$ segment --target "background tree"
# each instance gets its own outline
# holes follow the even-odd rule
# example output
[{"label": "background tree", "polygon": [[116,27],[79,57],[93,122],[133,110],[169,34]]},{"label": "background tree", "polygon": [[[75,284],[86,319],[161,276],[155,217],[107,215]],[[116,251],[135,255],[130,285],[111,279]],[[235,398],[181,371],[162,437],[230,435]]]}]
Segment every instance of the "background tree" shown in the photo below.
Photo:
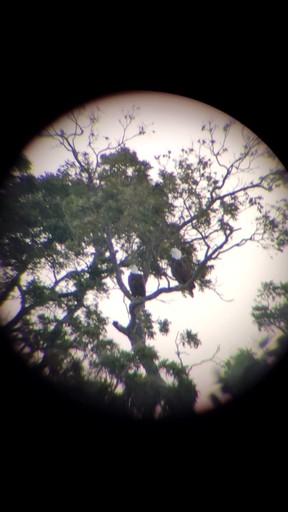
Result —
[{"label": "background tree", "polygon": [[[288,344],[288,283],[280,283],[276,284],[272,281],[264,282],[258,292],[255,305],[253,306],[251,314],[260,332],[264,332],[265,336],[259,342],[256,352],[251,349],[245,348],[239,349],[236,354],[225,361],[222,365],[221,371],[217,371],[217,384],[220,385],[220,391],[224,396],[237,397],[246,390],[259,381],[271,366],[271,364],[276,362],[287,352]],[[221,402],[217,395],[212,394],[211,399],[217,405]]]},{"label": "background tree", "polygon": [[[252,349],[245,348],[241,348],[232,356],[223,363],[220,371],[217,376],[217,383],[220,387],[221,396],[236,398],[253,385],[257,383],[261,377],[265,374],[269,367],[267,360],[263,357],[256,355]],[[215,394],[211,395],[212,402],[216,405],[221,404],[221,399]]]},{"label": "background tree", "polygon": [[260,347],[265,350],[265,354],[268,360],[274,361],[278,359],[287,351],[288,345],[288,283],[276,283],[271,281],[262,283],[261,289],[257,292],[256,303],[252,309],[252,316],[258,327],[259,331],[267,333],[266,337],[260,342]]},{"label": "background tree", "polygon": [[[1,230],[1,256],[3,269],[1,304],[13,297],[17,299],[17,312],[3,322],[17,349],[27,361],[58,382],[77,385],[92,397],[99,397],[103,404],[116,405],[137,417],[152,417],[193,411],[197,396],[197,389],[191,378],[191,367],[184,365],[178,344],[176,361],[161,360],[151,342],[158,332],[163,335],[169,334],[169,319],[154,320],[147,306],[156,298],[179,292],[192,301],[187,291],[193,282],[200,291],[211,289],[217,292],[216,282],[213,278],[214,262],[226,253],[248,243],[269,244],[280,251],[287,243],[287,202],[283,199],[268,207],[265,199],[280,183],[278,170],[262,176],[251,175],[253,161],[271,156],[259,139],[243,133],[243,149],[238,155],[228,156],[228,137],[233,125],[229,124],[220,129],[210,124],[202,127],[204,137],[189,148],[182,150],[179,157],[172,158],[171,152],[157,158],[157,174],[148,162],[140,160],[128,146],[132,138],[145,134],[146,127],[141,124],[133,135],[128,134],[136,115],[134,108],[120,120],[122,135],[115,143],[105,136],[105,147],[99,148],[100,136],[97,132],[97,116],[91,116],[85,126],[80,113],[69,114],[70,129],[51,127],[41,135],[56,141],[66,150],[69,157],[55,172],[37,177],[32,175],[25,160],[16,167],[2,195]],[[101,310],[101,300],[115,289],[119,289],[127,307],[127,323],[113,320],[113,310],[110,315],[115,329],[128,338],[131,351],[122,350],[114,340],[107,338],[108,320]],[[170,249],[176,246],[191,263],[192,275],[186,285],[177,285],[170,272]],[[125,269],[135,263],[155,290],[143,297],[133,297],[126,284]],[[200,342],[196,334],[186,330],[181,337],[182,347],[197,348]],[[244,223],[248,211],[253,217],[253,225],[250,231]]]},{"label": "background tree", "polygon": [[261,289],[258,292],[255,305],[252,310],[252,316],[260,331],[279,331],[288,336],[288,283],[281,283],[276,284],[272,281],[262,283]]}]

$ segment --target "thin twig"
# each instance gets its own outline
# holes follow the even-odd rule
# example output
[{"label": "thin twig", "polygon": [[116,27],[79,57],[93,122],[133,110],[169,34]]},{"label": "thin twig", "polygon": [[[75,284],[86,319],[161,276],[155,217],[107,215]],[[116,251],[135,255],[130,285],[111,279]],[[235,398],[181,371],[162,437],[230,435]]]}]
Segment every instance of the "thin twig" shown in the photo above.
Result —
[{"label": "thin twig", "polygon": [[207,362],[213,362],[218,365],[221,364],[215,360],[215,356],[219,353],[220,349],[220,345],[219,343],[216,350],[210,358],[206,358],[202,360],[197,363],[195,363],[189,367],[188,374],[190,373],[192,369],[196,366],[199,366]]}]

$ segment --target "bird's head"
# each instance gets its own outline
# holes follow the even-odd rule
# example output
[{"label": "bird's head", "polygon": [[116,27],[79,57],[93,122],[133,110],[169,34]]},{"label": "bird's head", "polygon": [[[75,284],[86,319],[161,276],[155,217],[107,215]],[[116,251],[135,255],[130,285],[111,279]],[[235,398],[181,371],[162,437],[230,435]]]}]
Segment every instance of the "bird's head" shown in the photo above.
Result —
[{"label": "bird's head", "polygon": [[132,274],[141,274],[141,273],[136,265],[132,264],[134,265],[131,265],[129,269]]},{"label": "bird's head", "polygon": [[173,259],[180,260],[182,256],[182,255],[181,251],[177,248],[172,248],[170,252],[170,254]]}]

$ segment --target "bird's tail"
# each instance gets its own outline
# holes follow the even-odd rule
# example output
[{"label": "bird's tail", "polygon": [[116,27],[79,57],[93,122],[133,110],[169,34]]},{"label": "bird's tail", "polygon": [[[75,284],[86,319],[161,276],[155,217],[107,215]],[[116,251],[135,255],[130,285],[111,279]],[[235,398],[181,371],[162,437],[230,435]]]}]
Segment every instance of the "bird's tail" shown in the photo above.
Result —
[{"label": "bird's tail", "polygon": [[194,293],[193,290],[195,289],[195,285],[193,282],[189,291],[188,290],[189,295],[193,298],[194,297]]}]

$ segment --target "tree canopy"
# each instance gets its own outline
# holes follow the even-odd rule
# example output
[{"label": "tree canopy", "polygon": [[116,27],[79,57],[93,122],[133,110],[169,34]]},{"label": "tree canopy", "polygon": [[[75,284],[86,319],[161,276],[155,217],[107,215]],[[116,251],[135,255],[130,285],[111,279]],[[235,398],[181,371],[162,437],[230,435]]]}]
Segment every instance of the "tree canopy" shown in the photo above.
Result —
[{"label": "tree canopy", "polygon": [[[115,144],[106,136],[107,145],[99,149],[96,131],[97,119],[92,116],[85,128],[76,112],[70,115],[71,131],[51,127],[41,134],[58,142],[67,152],[67,159],[54,172],[35,176],[27,159],[22,156],[15,164],[5,188],[1,192],[1,263],[3,268],[0,304],[4,305],[13,298],[17,305],[15,313],[6,318],[2,312],[2,321],[16,349],[28,362],[54,381],[70,386],[76,385],[92,399],[109,407],[117,407],[136,417],[162,417],[194,411],[198,390],[191,376],[192,367],[184,364],[181,355],[182,348],[195,349],[201,342],[196,333],[184,329],[179,340],[176,360],[160,359],[153,342],[157,335],[168,335],[170,327],[169,318],[154,319],[149,310],[149,303],[159,297],[165,300],[171,293],[182,294],[189,300],[195,300],[187,293],[192,282],[202,292],[208,289],[217,291],[213,264],[226,253],[250,243],[262,244],[281,251],[288,243],[287,216],[287,200],[282,199],[270,205],[266,200],[270,193],[282,184],[279,168],[263,175],[251,173],[255,160],[269,157],[269,151],[257,138],[243,133],[243,147],[240,153],[232,157],[228,150],[228,139],[234,123],[219,128],[210,124],[202,126],[203,138],[173,157],[170,151],[156,158],[157,167],[137,156],[128,146],[133,137],[145,135],[145,127],[141,125],[132,137],[128,137],[128,129],[134,120],[133,110],[121,120],[122,136]],[[110,296],[115,288],[119,291],[127,307],[127,323],[114,321],[112,308],[107,319],[101,308],[101,300]],[[144,297],[134,297],[126,283],[126,271],[134,263],[154,289]],[[192,272],[186,285],[177,283],[171,274],[171,250],[176,246],[191,266]],[[123,350],[117,341],[106,335],[109,320],[113,324],[115,332],[125,336],[130,344],[131,350]],[[79,150],[78,143],[86,137],[86,148]],[[247,212],[254,222],[247,228]]]}]

